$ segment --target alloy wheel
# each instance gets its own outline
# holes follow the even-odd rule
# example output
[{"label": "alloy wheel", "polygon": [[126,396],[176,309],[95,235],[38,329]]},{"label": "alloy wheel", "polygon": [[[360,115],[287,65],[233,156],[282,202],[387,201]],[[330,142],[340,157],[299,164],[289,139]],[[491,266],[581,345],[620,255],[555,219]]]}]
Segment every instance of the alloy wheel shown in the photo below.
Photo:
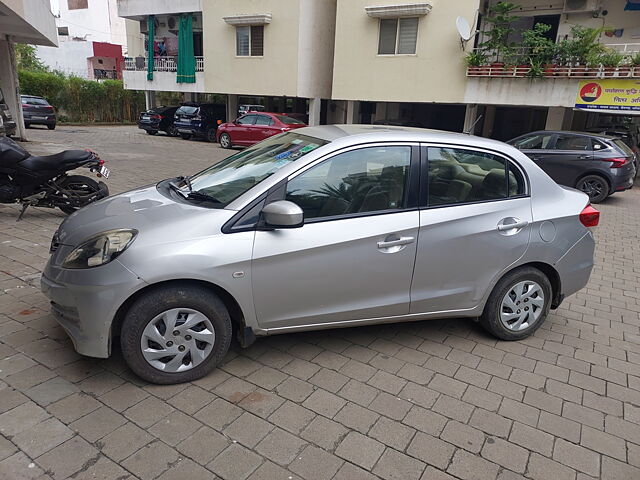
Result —
[{"label": "alloy wheel", "polygon": [[591,197],[596,197],[600,196],[603,192],[605,188],[601,181],[596,179],[591,179],[583,182],[582,185],[582,191],[587,194]]},{"label": "alloy wheel", "polygon": [[150,365],[159,370],[170,373],[183,372],[195,368],[207,358],[213,349],[215,341],[215,331],[211,322],[205,315],[196,310],[185,308],[174,308],[163,312],[153,318],[144,329],[140,340],[141,351],[144,358]]},{"label": "alloy wheel", "polygon": [[536,282],[527,280],[516,283],[513,287],[511,287],[503,298],[500,310],[500,320],[504,327],[511,331],[519,331],[528,328],[538,320],[544,310],[545,301],[543,288]]}]

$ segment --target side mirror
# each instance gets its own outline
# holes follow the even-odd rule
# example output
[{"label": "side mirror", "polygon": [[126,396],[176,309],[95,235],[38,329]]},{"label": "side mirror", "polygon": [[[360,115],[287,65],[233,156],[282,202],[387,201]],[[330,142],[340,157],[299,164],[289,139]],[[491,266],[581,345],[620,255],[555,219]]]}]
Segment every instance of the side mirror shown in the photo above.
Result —
[{"label": "side mirror", "polygon": [[267,205],[262,209],[262,213],[266,226],[274,228],[295,228],[302,227],[304,223],[304,216],[303,211],[299,206],[292,202],[284,200],[280,200]]}]

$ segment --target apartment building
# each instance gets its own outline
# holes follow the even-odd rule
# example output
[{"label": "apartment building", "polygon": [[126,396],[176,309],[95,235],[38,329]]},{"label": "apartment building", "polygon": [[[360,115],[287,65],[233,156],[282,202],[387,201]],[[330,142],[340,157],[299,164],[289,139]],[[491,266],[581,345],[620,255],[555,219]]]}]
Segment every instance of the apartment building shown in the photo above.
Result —
[{"label": "apartment building", "polygon": [[[258,97],[271,109],[307,110],[310,123],[370,123],[411,125],[459,131],[471,128],[476,133],[504,140],[536,128],[587,128],[605,114],[634,114],[635,110],[615,111],[576,110],[576,95],[587,78],[607,83],[634,80],[634,73],[596,71],[591,74],[545,75],[535,79],[506,68],[479,74],[466,67],[465,56],[485,40],[491,25],[485,21],[489,10],[498,0],[221,0],[119,0],[119,14],[133,21],[127,24],[128,36],[139,35],[138,58],[129,59],[124,77],[127,88],[186,92],[188,99],[200,93],[227,94],[229,117],[235,114],[238,101]],[[548,39],[559,42],[566,38],[574,25],[605,29],[598,40],[615,49],[630,54],[640,50],[640,11],[625,11],[625,0],[521,0],[513,14],[513,43],[522,42],[521,32],[539,23],[549,24]],[[193,15],[194,45],[199,32],[203,49],[196,48],[196,82],[188,84],[177,81],[175,59],[154,57],[154,80],[149,80],[145,45],[150,14],[156,23],[154,42],[164,41],[170,16]],[[462,39],[459,32],[460,17],[472,25],[470,38]]]},{"label": "apartment building", "polygon": [[5,100],[17,124],[19,137],[25,139],[24,123],[19,95],[14,46],[15,43],[56,46],[57,38],[55,20],[50,8],[49,0],[0,0],[0,86],[3,92]]}]

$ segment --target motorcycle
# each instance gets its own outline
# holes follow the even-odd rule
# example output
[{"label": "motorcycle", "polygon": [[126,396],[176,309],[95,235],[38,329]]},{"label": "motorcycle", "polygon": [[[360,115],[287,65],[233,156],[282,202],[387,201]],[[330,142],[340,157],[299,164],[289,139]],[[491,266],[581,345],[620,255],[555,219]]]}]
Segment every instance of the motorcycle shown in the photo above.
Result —
[{"label": "motorcycle", "polygon": [[6,137],[0,137],[0,204],[22,203],[22,209],[17,221],[21,220],[28,206],[58,208],[65,213],[70,214],[87,205],[108,196],[110,191],[105,183],[82,175],[67,175],[68,171],[81,167],[87,168],[101,178],[108,178],[110,173],[104,162],[96,153],[89,150],[69,150],[46,156],[33,156],[14,141]]}]

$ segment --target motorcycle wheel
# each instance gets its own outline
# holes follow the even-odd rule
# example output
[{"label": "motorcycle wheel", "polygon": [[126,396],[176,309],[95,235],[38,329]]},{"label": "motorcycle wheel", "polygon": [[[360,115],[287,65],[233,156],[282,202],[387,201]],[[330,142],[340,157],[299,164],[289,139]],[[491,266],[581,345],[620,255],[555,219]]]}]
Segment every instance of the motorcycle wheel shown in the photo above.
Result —
[{"label": "motorcycle wheel", "polygon": [[[63,179],[59,184],[61,194],[67,197],[81,196],[90,195],[101,191],[100,183],[88,177],[79,175],[71,175]],[[65,214],[71,214],[80,209],[82,207],[78,207],[69,205],[57,205]],[[84,206],[91,202],[87,202]]]}]

